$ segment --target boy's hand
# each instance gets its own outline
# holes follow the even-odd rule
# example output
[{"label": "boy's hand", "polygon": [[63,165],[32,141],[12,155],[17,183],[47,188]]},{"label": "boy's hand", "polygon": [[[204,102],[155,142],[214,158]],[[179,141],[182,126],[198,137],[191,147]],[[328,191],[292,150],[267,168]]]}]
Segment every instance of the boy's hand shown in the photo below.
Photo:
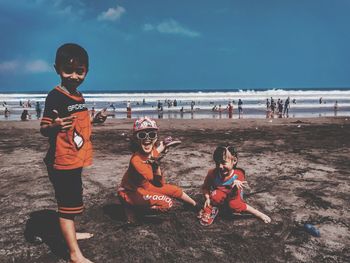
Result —
[{"label": "boy's hand", "polygon": [[106,110],[107,110],[105,107],[104,109],[98,112],[95,116],[92,121],[94,123],[104,123],[107,118]]},{"label": "boy's hand", "polygon": [[59,119],[57,110],[53,110],[57,117],[55,118],[53,123],[53,127],[58,127],[60,131],[66,131],[72,128],[73,120],[77,117],[75,116],[70,116],[62,118],[60,118]]}]

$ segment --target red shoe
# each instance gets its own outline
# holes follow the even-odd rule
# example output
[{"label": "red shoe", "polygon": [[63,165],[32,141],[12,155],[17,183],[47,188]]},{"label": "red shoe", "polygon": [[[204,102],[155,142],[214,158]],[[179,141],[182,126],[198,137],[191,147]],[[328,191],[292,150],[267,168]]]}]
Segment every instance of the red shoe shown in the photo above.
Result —
[{"label": "red shoe", "polygon": [[212,224],[219,211],[220,210],[216,207],[208,206],[206,208],[202,209],[199,213],[198,217],[200,220],[200,224],[204,226],[208,226]]}]

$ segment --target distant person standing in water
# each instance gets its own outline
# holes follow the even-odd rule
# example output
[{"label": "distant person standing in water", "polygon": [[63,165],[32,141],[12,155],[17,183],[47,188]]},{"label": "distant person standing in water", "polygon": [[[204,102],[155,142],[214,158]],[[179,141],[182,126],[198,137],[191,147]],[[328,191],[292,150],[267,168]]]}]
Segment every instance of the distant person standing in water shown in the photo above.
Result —
[{"label": "distant person standing in water", "polygon": [[279,118],[282,118],[283,106],[283,100],[280,100],[279,98],[278,103],[278,112]]},{"label": "distant person standing in water", "polygon": [[272,106],[268,98],[266,100],[266,117],[267,119],[272,117],[271,114],[271,106]]},{"label": "distant person standing in water", "polygon": [[231,119],[233,115],[233,107],[231,103],[232,102],[229,102],[227,108],[226,108],[228,111],[229,118]]},{"label": "distant person standing in water", "polygon": [[338,108],[338,103],[336,99],[334,106],[334,112],[335,116],[337,116]]},{"label": "distant person standing in water", "polygon": [[27,109],[24,109],[22,112],[21,116],[21,120],[24,121],[26,121],[30,119],[30,115]]},{"label": "distant person standing in water", "polygon": [[194,101],[191,101],[191,111],[195,110],[194,109],[195,103]]},{"label": "distant person standing in water", "polygon": [[41,113],[42,111],[40,103],[37,101],[35,107],[37,119],[39,119],[41,117]]},{"label": "distant person standing in water", "polygon": [[116,109],[116,108],[114,104],[115,103],[111,103],[109,107],[111,107],[113,110],[114,112]]},{"label": "distant person standing in water", "polygon": [[276,108],[276,103],[272,97],[271,98],[271,105],[270,103],[271,107],[270,105],[271,109],[271,117],[274,118],[274,116]]},{"label": "distant person standing in water", "polygon": [[238,102],[238,109],[239,117],[240,119],[242,114],[243,116],[243,106],[242,108],[243,103],[241,99],[239,99]]},{"label": "distant person standing in water", "polygon": [[10,112],[6,106],[4,113],[5,118],[7,119],[9,116]]},{"label": "distant person standing in water", "polygon": [[131,118],[131,105],[130,101],[127,101],[127,118]]},{"label": "distant person standing in water", "polygon": [[285,101],[284,105],[284,109],[283,116],[288,118],[289,116],[290,101],[290,97],[288,97]]}]

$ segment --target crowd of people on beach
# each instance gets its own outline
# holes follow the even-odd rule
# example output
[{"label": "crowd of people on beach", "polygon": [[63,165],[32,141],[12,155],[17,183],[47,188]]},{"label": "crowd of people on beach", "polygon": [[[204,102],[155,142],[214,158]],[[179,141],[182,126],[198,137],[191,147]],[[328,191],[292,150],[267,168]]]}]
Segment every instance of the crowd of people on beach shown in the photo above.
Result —
[{"label": "crowd of people on beach", "polygon": [[[163,118],[163,112],[174,113],[179,112],[182,119],[185,113],[190,113],[193,119],[194,114],[200,114],[205,112],[205,104],[201,105],[201,101],[179,101],[176,99],[165,99],[164,101],[158,100],[155,102],[147,102],[144,98],[141,102],[128,100],[122,103],[124,106],[126,111],[126,117],[131,119],[133,113],[132,106],[138,106],[145,107],[151,105],[155,112],[157,112],[159,119]],[[261,106],[262,111],[265,103],[266,117],[268,120],[276,117],[281,118],[289,118],[291,105],[296,104],[296,98],[292,99],[288,96],[284,101],[279,98],[276,102],[273,97],[267,98],[265,102],[260,102],[257,104]],[[222,104],[215,104],[214,102],[210,102],[212,112],[214,113],[212,118],[216,118],[215,113],[217,113],[220,119],[223,113],[227,113],[228,118],[233,118],[236,106],[238,119],[243,118],[243,100],[239,98],[237,104],[235,100],[230,99],[226,107],[223,107]],[[24,100],[24,102],[20,99],[19,106],[24,109],[20,115],[20,119],[24,121],[33,119],[32,118],[33,111],[37,119],[40,119],[43,111],[43,105],[38,101]],[[118,103],[108,102],[107,105],[102,109],[111,117],[115,117],[117,113],[125,114],[125,112]],[[9,118],[11,113],[10,109],[15,105],[9,105],[3,100],[2,106],[5,119]],[[338,99],[336,100],[333,106],[334,116],[337,116],[339,109]],[[93,103],[90,111],[92,116],[94,116],[96,108],[96,103]],[[321,96],[318,100],[321,105],[327,103]],[[251,111],[251,103],[246,104],[248,115]],[[167,109],[165,112],[164,108],[164,104]],[[16,110],[13,110],[14,114],[16,115]],[[142,108],[138,108],[139,112]]]},{"label": "crowd of people on beach", "polygon": [[[274,118],[277,113],[279,119],[280,118],[284,117],[287,118],[289,117],[290,101],[290,97],[288,97],[283,103],[283,100],[279,98],[278,97],[277,103],[271,96],[270,100],[268,99],[266,99],[266,118]],[[294,98],[292,102],[294,104],[296,104],[296,100]]]},{"label": "crowd of people on beach", "polygon": [[[32,107],[32,102],[33,101],[27,100],[24,102],[23,103],[21,99],[19,102],[19,106],[23,109],[21,113],[20,118],[22,121],[27,121],[32,119],[31,115],[30,110]],[[42,106],[38,100],[36,103],[35,101],[35,106],[36,118],[39,119],[41,118],[42,110]],[[4,108],[4,115],[5,119],[8,119],[10,116],[10,104],[9,106],[5,100],[2,104],[2,105]]]},{"label": "crowd of people on beach", "polygon": [[[218,105],[214,105],[214,107],[212,109],[213,112],[217,112],[221,115],[223,112],[227,111],[229,119],[233,117],[234,107],[233,109],[233,104],[235,104],[235,102],[233,99],[231,103],[231,101],[228,102],[228,105],[224,108],[222,108],[221,104]],[[238,118],[241,119],[239,118],[243,117],[243,102],[240,98],[238,101]]]},{"label": "crowd of people on beach", "polygon": [[[163,118],[164,108],[163,104],[167,106],[167,111],[172,113],[179,112],[181,117],[186,113],[199,114],[203,111],[200,105],[200,101],[196,102],[197,101],[184,102],[175,100],[165,99],[162,103],[159,99],[156,103],[155,110],[158,114],[159,119]],[[272,97],[266,99],[265,105],[266,107],[266,119],[279,118],[290,118],[290,113],[291,105],[296,104],[296,99],[291,100],[288,96],[284,101],[278,97],[277,101]],[[34,119],[32,117],[33,111],[37,120],[40,119],[43,111],[43,105],[38,101],[34,102],[34,108],[32,105],[32,101],[28,100],[24,102],[20,101],[20,107],[23,108],[19,118],[23,121]],[[233,118],[235,110],[234,111],[235,100],[230,100],[225,108],[220,104],[215,104],[211,101],[210,104],[214,104],[210,110],[214,113],[218,113],[220,117],[223,113],[227,113],[228,118]],[[108,112],[108,116],[114,117],[117,112],[124,114],[124,112],[119,105],[119,110],[116,106],[116,103],[110,102],[104,109]],[[132,104],[137,106],[142,104],[139,102],[133,102],[129,100],[124,102],[127,118],[132,118]],[[5,101],[2,103],[3,109],[3,114],[6,120],[10,117],[12,105],[8,105]],[[243,118],[243,100],[239,98],[236,106],[238,119]],[[337,116],[339,109],[338,99],[336,100],[333,106],[334,116]],[[95,102],[90,110],[92,117],[95,113]],[[318,99],[320,104],[326,104],[322,97]],[[142,106],[148,105],[143,98]],[[247,104],[248,112],[250,106]],[[199,107],[195,108],[196,104]],[[186,109],[186,104],[188,108]]]}]

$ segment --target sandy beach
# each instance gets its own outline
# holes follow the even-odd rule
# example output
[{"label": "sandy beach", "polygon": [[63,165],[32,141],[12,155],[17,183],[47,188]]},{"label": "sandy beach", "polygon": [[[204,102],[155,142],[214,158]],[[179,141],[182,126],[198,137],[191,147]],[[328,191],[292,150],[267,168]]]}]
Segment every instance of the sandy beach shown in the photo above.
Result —
[{"label": "sandy beach", "polygon": [[[350,169],[350,117],[323,117],[319,118],[261,119],[200,119],[196,120],[164,119],[158,120],[161,138],[170,135],[181,140],[182,144],[170,152],[164,159],[162,164],[167,180],[180,186],[200,203],[204,201],[200,189],[208,169],[214,166],[211,155],[218,143],[231,142],[239,152],[239,167],[245,169],[251,190],[246,195],[246,202],[272,217],[272,223],[267,225],[255,218],[219,215],[212,226],[202,227],[193,212],[185,209],[179,201],[168,214],[146,217],[142,225],[130,228],[124,227],[125,219],[116,197],[116,188],[128,166],[131,153],[127,147],[133,120],[109,119],[103,125],[95,126],[93,131],[94,165],[84,170],[84,199],[86,210],[77,220],[78,231],[91,231],[95,236],[89,240],[80,241],[80,247],[88,258],[95,262],[349,262],[350,254],[350,187],[349,183]],[[0,122],[0,195],[1,205],[0,262],[64,262],[63,246],[54,238],[56,204],[52,187],[42,160],[48,148],[47,139],[39,134],[39,120],[25,122],[15,121]],[[50,225],[50,233],[40,245],[26,241],[25,234],[32,230],[34,220],[37,232]],[[320,231],[321,237],[313,237],[303,229],[304,223],[313,223]]]}]

